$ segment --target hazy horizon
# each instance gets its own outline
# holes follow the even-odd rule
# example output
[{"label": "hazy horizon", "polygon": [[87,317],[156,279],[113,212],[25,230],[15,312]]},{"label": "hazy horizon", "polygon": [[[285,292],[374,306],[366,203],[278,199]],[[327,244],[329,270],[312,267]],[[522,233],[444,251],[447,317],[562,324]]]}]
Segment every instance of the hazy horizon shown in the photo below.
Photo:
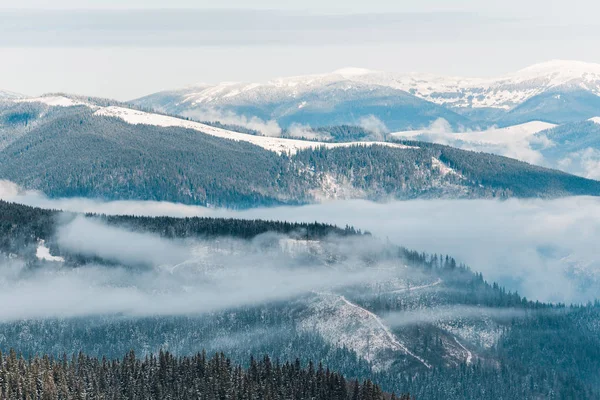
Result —
[{"label": "hazy horizon", "polygon": [[62,0],[51,2],[36,0],[10,1],[0,1],[0,89],[34,96],[50,92],[64,92],[129,100],[162,90],[183,87],[201,82],[214,83],[225,81],[263,82],[277,77],[330,72],[345,67],[356,67],[404,73],[422,72],[446,75],[481,77],[503,75],[539,62],[560,59],[600,62],[600,56],[590,53],[600,38],[600,22],[593,16],[599,7],[590,1],[574,1],[566,5],[558,1],[518,3],[512,0],[498,4],[484,4],[470,0],[449,3],[437,0],[391,2],[377,1],[368,3],[332,1],[278,2],[263,0],[252,3],[253,9],[247,9],[247,3],[236,1],[220,2],[217,9],[211,2],[179,0],[170,2],[167,8],[158,1],[82,1]]}]

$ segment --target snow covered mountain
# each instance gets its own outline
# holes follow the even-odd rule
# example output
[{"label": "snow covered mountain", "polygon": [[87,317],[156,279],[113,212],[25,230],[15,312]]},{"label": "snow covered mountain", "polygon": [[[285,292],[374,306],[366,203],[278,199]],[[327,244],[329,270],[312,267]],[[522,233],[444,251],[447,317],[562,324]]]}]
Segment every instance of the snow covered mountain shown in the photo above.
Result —
[{"label": "snow covered mountain", "polygon": [[264,83],[222,83],[215,85],[202,84],[179,90],[156,93],[133,101],[139,106],[204,119],[225,120],[235,118],[248,120],[254,118],[264,121],[275,121],[284,128],[296,123],[317,126],[347,124],[361,125],[361,119],[373,114],[390,130],[403,130],[425,128],[437,118],[444,118],[453,126],[511,125],[538,119],[554,123],[571,122],[592,117],[600,112],[600,64],[555,60],[531,66],[504,76],[489,78],[448,77],[422,73],[404,74],[353,68],[347,68],[325,74],[280,78]]},{"label": "snow covered mountain", "polygon": [[509,110],[531,98],[543,93],[567,90],[581,90],[588,91],[596,95],[600,95],[600,64],[596,64],[574,61],[553,60],[528,67],[514,73],[499,77],[483,79],[473,78],[447,77],[423,74],[414,74],[405,76],[393,74],[371,74],[365,75],[377,77],[383,84],[387,79],[389,86],[408,91],[419,97],[441,105],[453,107],[464,107],[481,108],[488,107]]},{"label": "snow covered mountain", "polygon": [[378,75],[365,70],[345,69],[328,74],[283,78],[264,83],[223,83],[216,85],[200,85],[180,90],[158,93],[133,101],[137,105],[145,108],[192,117],[198,120],[218,121],[247,125],[251,123],[274,124],[281,128],[288,128],[296,124],[308,125],[315,127],[338,125],[366,126],[376,120],[380,131],[424,128],[438,118],[443,118],[455,127],[469,125],[469,119],[446,108],[415,96],[392,85],[384,85],[378,80],[371,81],[370,77]]}]

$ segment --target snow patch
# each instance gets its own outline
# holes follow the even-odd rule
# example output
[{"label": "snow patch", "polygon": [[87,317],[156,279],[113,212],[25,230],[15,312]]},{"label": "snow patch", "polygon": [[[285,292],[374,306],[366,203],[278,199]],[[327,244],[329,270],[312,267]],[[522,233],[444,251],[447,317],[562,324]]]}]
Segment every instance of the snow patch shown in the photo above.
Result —
[{"label": "snow patch", "polygon": [[594,118],[591,118],[588,120],[597,124],[600,124],[600,117],[592,117]]},{"label": "snow patch", "polygon": [[448,166],[438,159],[434,157],[432,157],[432,165],[433,169],[435,169],[439,171],[442,176],[453,175],[460,177],[462,177],[462,175],[450,167]]},{"label": "snow patch", "polygon": [[365,194],[363,190],[355,188],[345,177],[337,177],[330,173],[323,173],[320,177],[320,188],[310,190],[309,192],[316,200],[320,202],[328,200],[346,200],[364,198]]},{"label": "snow patch", "polygon": [[377,315],[351,302],[343,296],[332,294],[319,294],[317,299],[311,305],[311,311],[308,317],[301,321],[300,328],[306,330],[315,331],[322,335],[327,342],[340,347],[346,347],[354,351],[362,358],[373,363],[376,370],[380,370],[388,368],[395,357],[389,356],[389,352],[401,352],[423,364],[426,368],[431,368],[430,364],[422,358],[412,352],[402,343],[395,336]]},{"label": "snow patch", "polygon": [[38,246],[36,252],[36,257],[41,260],[49,261],[54,262],[63,262],[65,261],[63,257],[57,256],[52,256],[48,247],[45,246],[45,241],[43,240],[39,240],[38,242]]},{"label": "snow patch", "polygon": [[13,101],[20,103],[42,103],[50,106],[57,107],[85,106],[93,109],[97,109],[98,107],[90,103],[72,99],[68,97],[62,96],[41,96],[43,97],[32,98],[16,99]]}]

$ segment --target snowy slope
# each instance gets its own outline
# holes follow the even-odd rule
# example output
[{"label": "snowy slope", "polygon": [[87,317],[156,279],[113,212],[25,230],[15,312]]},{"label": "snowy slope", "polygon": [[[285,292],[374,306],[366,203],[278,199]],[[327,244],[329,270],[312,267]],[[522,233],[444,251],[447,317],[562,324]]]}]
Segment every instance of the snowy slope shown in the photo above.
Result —
[{"label": "snowy slope", "polygon": [[377,315],[351,302],[343,296],[327,293],[321,293],[310,305],[310,313],[300,323],[301,329],[313,332],[317,332],[327,341],[333,345],[340,347],[345,347],[353,350],[361,357],[373,363],[375,368],[379,370],[386,369],[397,357],[396,351],[402,354],[427,368],[431,368],[431,364],[421,357],[408,349],[406,345],[399,340]]},{"label": "snowy slope", "polygon": [[232,140],[243,141],[259,146],[265,149],[279,153],[293,154],[300,150],[324,147],[329,148],[355,146],[357,145],[364,146],[379,145],[404,149],[415,147],[383,142],[361,142],[329,143],[259,136],[230,131],[214,127],[204,124],[173,117],[139,111],[121,107],[111,106],[109,107],[101,108],[95,112],[95,115],[117,117],[131,124],[141,124],[165,127],[178,127],[197,130],[203,133],[218,137]]}]

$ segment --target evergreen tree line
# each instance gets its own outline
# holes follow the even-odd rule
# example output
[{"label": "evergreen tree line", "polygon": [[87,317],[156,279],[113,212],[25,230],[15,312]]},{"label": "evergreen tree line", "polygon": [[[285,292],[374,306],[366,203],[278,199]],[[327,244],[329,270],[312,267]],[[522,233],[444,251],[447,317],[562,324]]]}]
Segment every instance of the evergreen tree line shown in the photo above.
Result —
[{"label": "evergreen tree line", "polygon": [[[161,400],[165,399],[242,400],[264,399],[269,400],[289,399],[332,400],[371,400],[398,399],[395,395],[387,396],[378,385],[373,384],[370,380],[349,382],[341,375],[324,368],[320,363],[317,367],[311,361],[306,367],[302,367],[300,361],[282,363],[274,362],[267,356],[260,360],[251,359],[248,368],[233,363],[220,352],[209,359],[204,352],[191,356],[176,357],[168,352],[162,352],[139,359],[132,350],[121,360],[109,360],[86,356],[82,353],[70,359],[65,355],[60,359],[45,356],[25,359],[12,350],[5,357],[0,352],[0,397],[7,400],[26,399],[60,400],[75,399],[96,399]],[[410,395],[402,395],[399,399],[410,400]]]}]

